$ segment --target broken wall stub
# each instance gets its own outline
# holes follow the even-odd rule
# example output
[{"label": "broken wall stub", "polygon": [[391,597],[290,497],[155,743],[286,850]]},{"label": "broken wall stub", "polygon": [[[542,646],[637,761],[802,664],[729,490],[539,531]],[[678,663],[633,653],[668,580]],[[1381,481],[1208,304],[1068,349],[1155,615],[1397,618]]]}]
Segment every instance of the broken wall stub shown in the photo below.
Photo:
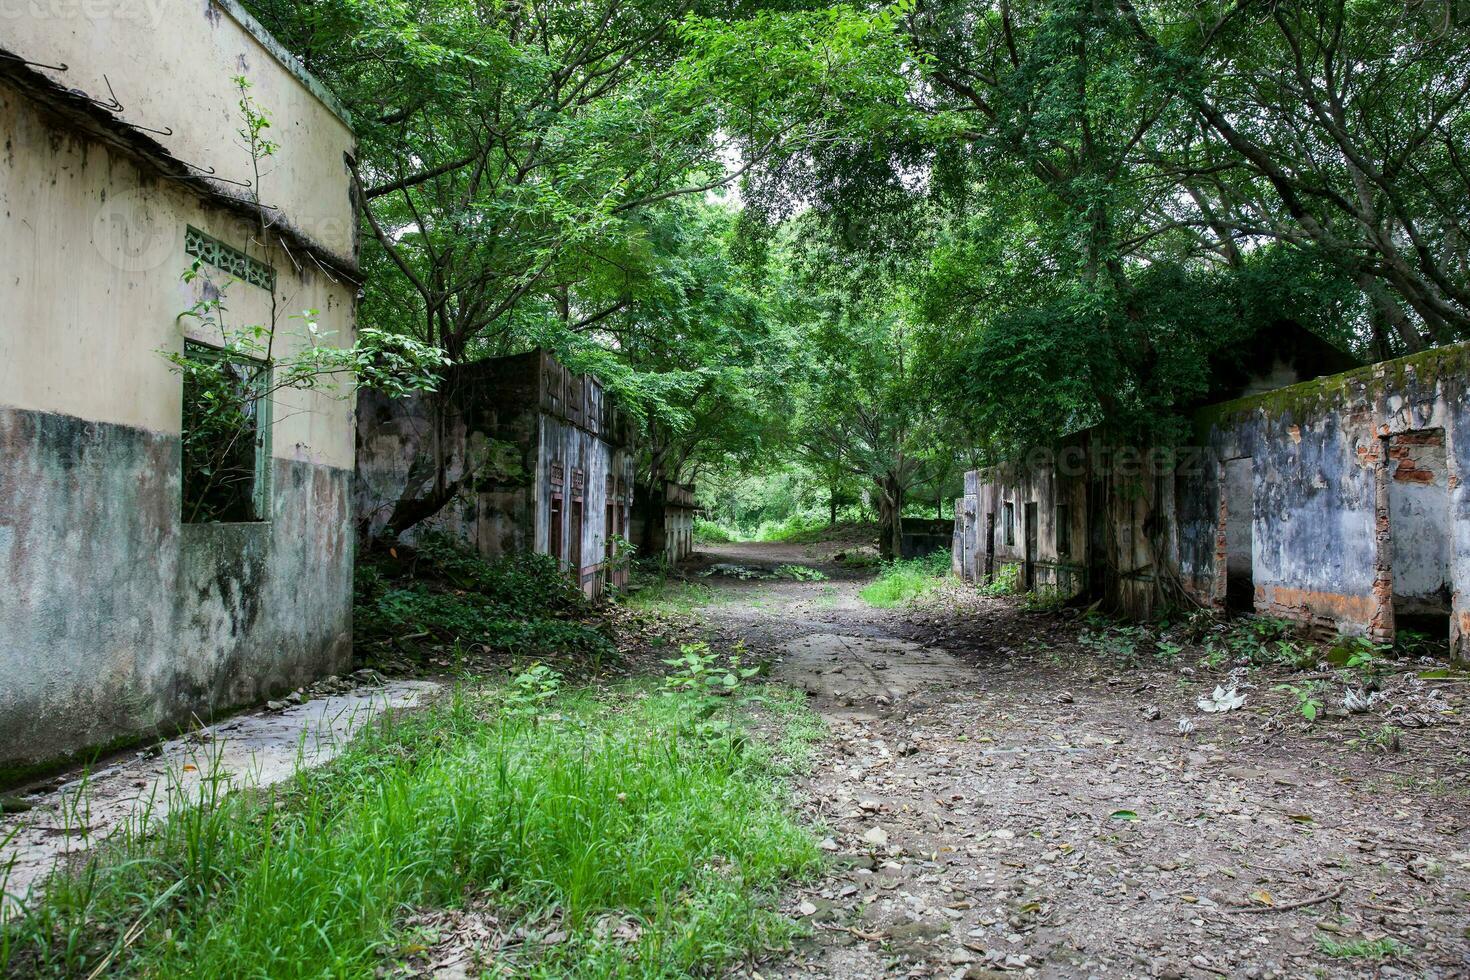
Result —
[{"label": "broken wall stub", "polygon": [[677,563],[694,552],[694,525],[699,509],[694,485],[664,481],[655,488],[643,483],[636,484],[630,538],[641,557],[659,555],[670,564]]},{"label": "broken wall stub", "polygon": [[623,584],[628,570],[614,553],[615,538],[627,536],[632,490],[632,426],[593,378],[570,372],[544,351],[533,352],[460,366],[449,373],[439,391],[396,398],[365,392],[360,400],[355,505],[361,530],[376,537],[405,503],[431,496],[439,484],[454,490],[444,507],[404,531],[402,539],[411,543],[426,531],[440,531],[463,541],[488,558],[530,552],[554,555],[584,591],[595,596],[608,584]]},{"label": "broken wall stub", "polygon": [[[1067,463],[1066,448],[968,474],[963,508],[974,508],[979,540],[958,561],[966,578],[975,581],[993,577],[1004,567],[1031,568],[1035,584],[1104,596],[1126,611],[1144,617],[1182,593],[1201,604],[1292,619],[1320,635],[1363,634],[1386,643],[1402,626],[1432,635],[1465,660],[1470,632],[1470,509],[1463,478],[1470,455],[1470,345],[1455,345],[1210,406],[1195,414],[1197,445],[1179,450],[1173,458],[1142,451],[1143,466],[1121,466],[1118,447],[1102,446],[1095,431],[1072,437],[1088,461],[1081,469]],[[1073,521],[1070,560],[1059,563],[1057,525],[1048,512]],[[1023,529],[1028,503],[1037,519],[1035,554],[1028,554]]]},{"label": "broken wall stub", "polygon": [[[1398,621],[1447,632],[1452,651],[1463,659],[1470,612],[1457,586],[1470,574],[1470,506],[1463,489],[1470,412],[1466,405],[1470,348],[1458,344],[1213,407],[1201,412],[1198,428],[1222,459],[1249,458],[1254,467],[1252,539],[1253,608],[1259,612],[1295,619],[1320,631],[1360,632],[1386,642],[1398,633]],[[1217,581],[1223,572],[1218,560],[1214,569]]]},{"label": "broken wall stub", "polygon": [[[183,381],[163,354],[223,340],[217,328],[179,316],[223,282],[231,325],[268,324],[272,307],[317,310],[318,343],[352,344],[355,328],[355,216],[343,155],[354,147],[350,125],[321,88],[233,4],[195,5],[174,3],[167,32],[130,19],[24,18],[7,20],[0,59],[0,124],[8,150],[0,159],[0,267],[17,272],[0,280],[0,635],[0,781],[109,746],[120,745],[279,694],[350,664],[353,542],[350,503],[353,442],[351,399],[320,391],[280,390],[269,401],[269,436],[255,462],[262,506],[249,522],[189,523],[182,514]],[[291,176],[263,189],[277,209],[268,234],[235,186],[200,177],[202,170],[243,179],[252,163],[236,141],[241,64],[280,132]],[[131,128],[78,93],[106,97],[105,74],[128,105],[127,118],[158,132]],[[252,279],[217,265],[223,253],[201,250],[203,240],[270,276]],[[305,331],[279,324],[278,355],[301,350]],[[182,276],[198,261],[206,274],[187,283]]]}]

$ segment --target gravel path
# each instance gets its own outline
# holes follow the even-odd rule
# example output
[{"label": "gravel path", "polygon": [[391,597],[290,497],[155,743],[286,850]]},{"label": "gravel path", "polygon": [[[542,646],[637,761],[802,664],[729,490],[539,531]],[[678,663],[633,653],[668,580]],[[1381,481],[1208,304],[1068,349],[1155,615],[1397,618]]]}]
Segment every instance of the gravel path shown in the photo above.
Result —
[{"label": "gravel path", "polygon": [[[953,588],[920,606],[892,613],[868,609],[856,595],[863,577],[830,562],[837,545],[726,545],[702,554],[692,573],[715,563],[765,569],[795,562],[824,570],[827,582],[747,581],[710,575],[716,597],[699,615],[710,629],[776,659],[775,678],[805,688],[832,731],[799,797],[833,857],[830,876],[787,897],[788,909],[813,925],[813,936],[794,957],[756,964],[749,976],[1325,977],[1470,975],[1470,787],[1461,733],[1466,683],[1421,681],[1412,671],[1389,679],[1373,711],[1303,722],[1293,697],[1260,671],[1234,676],[1247,704],[1229,713],[1204,714],[1195,702],[1231,677],[1194,666],[1200,651],[1186,649],[1174,668],[1120,668],[1077,644],[1080,624],[1063,616],[1027,614],[1017,602]],[[1401,750],[1385,752],[1370,736],[1391,723]]]}]

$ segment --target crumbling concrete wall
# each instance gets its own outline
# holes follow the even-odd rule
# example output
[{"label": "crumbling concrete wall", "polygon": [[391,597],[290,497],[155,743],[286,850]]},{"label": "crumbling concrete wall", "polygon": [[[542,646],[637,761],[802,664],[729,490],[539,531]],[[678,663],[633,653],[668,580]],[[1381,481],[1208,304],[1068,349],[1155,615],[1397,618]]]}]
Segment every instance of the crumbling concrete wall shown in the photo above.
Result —
[{"label": "crumbling concrete wall", "polygon": [[631,427],[590,376],[572,374],[543,351],[473,363],[452,371],[438,392],[393,399],[367,391],[360,397],[355,507],[363,533],[378,536],[403,501],[429,495],[438,483],[458,488],[444,509],[406,530],[401,538],[411,543],[429,529],[452,535],[488,557],[531,552],[555,555],[584,591],[595,596],[608,584],[623,584],[627,570],[610,549],[615,536],[626,536],[631,504],[632,470]]},{"label": "crumbling concrete wall", "polygon": [[[1470,461],[1470,345],[1455,345],[1211,406],[1196,414],[1197,445],[1168,453],[1104,446],[1095,432],[1082,433],[1060,449],[969,474],[955,533],[958,540],[979,539],[956,562],[967,579],[986,581],[989,521],[994,519],[992,578],[1007,566],[1032,569],[1031,586],[1107,593],[1115,605],[1140,617],[1187,595],[1199,603],[1292,619],[1321,634],[1356,633],[1392,641],[1399,621],[1447,640],[1456,657],[1469,658],[1470,612],[1470,507],[1463,476]],[[1059,561],[1055,515],[1059,503],[1068,509],[1071,559]],[[1026,551],[1028,515],[1036,524],[1034,550]],[[1008,518],[1015,523],[1009,542],[1005,530]]]},{"label": "crumbling concrete wall", "polygon": [[[170,152],[225,175],[246,168],[224,100],[205,114],[186,86],[147,84],[146,93],[170,92],[176,115],[153,99],[129,99],[130,120],[174,129],[163,145],[88,104],[40,70],[0,58],[0,128],[7,140],[0,162],[0,267],[14,273],[0,279],[0,721],[0,780],[79,754],[137,739],[289,690],[313,677],[347,668],[351,656],[351,392],[282,391],[272,398],[267,519],[246,524],[185,524],[181,519],[182,381],[164,357],[190,340],[219,344],[219,330],[181,315],[231,277],[215,268],[187,283],[183,276],[199,257],[188,250],[186,228],[196,228],[275,270],[275,300],[282,310],[319,310],[317,343],[351,344],[355,329],[352,201],[341,154],[352,145],[348,125],[219,7],[211,20],[187,4],[174,31],[113,33],[86,18],[22,18],[9,22],[0,45],[29,60],[68,63],[67,84],[105,97],[100,74],[118,57],[146,67],[142,74],[106,71],[119,87],[157,74],[162,44],[177,49],[184,76],[210,76],[210,98],[228,91],[241,65],[221,51],[250,51],[249,72],[281,132],[295,129],[294,109],[331,119],[289,150],[294,161],[330,146],[331,160],[303,163],[305,184],[280,187],[280,226],[268,236],[218,186],[179,178],[188,171]],[[232,326],[270,323],[271,289],[239,280],[224,295]],[[276,352],[284,355],[311,341],[282,319]]]},{"label": "crumbling concrete wall", "polygon": [[[1466,404],[1470,347],[1455,345],[1215,406],[1201,413],[1197,428],[1220,460],[1250,459],[1253,471],[1250,567],[1255,611],[1291,618],[1322,631],[1360,632],[1385,641],[1396,635],[1396,617],[1448,616],[1449,642],[1462,658],[1470,609],[1456,586],[1470,571],[1470,553],[1466,549],[1470,512],[1463,485],[1470,418]],[[1196,593],[1215,602],[1228,587],[1228,547],[1216,547],[1211,590]],[[1227,493],[1216,532],[1231,526],[1230,500]],[[1192,547],[1202,552],[1199,528]]]}]

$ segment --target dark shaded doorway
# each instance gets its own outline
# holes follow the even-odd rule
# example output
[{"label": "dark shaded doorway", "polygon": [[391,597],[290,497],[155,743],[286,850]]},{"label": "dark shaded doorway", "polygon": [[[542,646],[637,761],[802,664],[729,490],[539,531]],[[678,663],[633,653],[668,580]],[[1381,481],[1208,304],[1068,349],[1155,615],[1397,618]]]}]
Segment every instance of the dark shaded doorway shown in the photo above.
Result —
[{"label": "dark shaded doorway", "polygon": [[1392,435],[1387,441],[1389,468],[1389,508],[1391,535],[1392,597],[1395,628],[1399,645],[1418,653],[1447,654],[1451,611],[1450,524],[1449,488],[1444,429],[1423,429]]},{"label": "dark shaded doorway", "polygon": [[1038,505],[1034,502],[1027,502],[1024,507],[1024,526],[1023,530],[1025,543],[1024,560],[1024,583],[1026,591],[1032,591],[1036,588],[1035,567],[1038,551]]},{"label": "dark shaded doorway", "polygon": [[992,511],[986,514],[984,573],[985,582],[989,582],[993,580],[996,542],[996,513]]},{"label": "dark shaded doorway", "polygon": [[571,525],[569,529],[569,565],[574,583],[581,587],[581,575],[583,560],[582,542],[584,526],[584,504],[582,500],[573,500],[571,508]]},{"label": "dark shaded doorway", "polygon": [[1225,535],[1226,557],[1226,606],[1230,611],[1253,613],[1255,602],[1253,567],[1254,465],[1250,457],[1225,460],[1225,488],[1226,502]]}]

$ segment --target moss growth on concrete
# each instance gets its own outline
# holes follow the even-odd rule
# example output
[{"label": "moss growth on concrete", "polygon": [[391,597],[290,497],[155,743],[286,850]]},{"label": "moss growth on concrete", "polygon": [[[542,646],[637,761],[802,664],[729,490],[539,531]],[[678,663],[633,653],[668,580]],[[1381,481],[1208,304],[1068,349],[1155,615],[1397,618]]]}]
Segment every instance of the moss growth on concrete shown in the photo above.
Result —
[{"label": "moss growth on concrete", "polygon": [[1321,377],[1294,385],[1200,408],[1193,416],[1195,435],[1202,443],[1208,441],[1212,429],[1224,427],[1256,412],[1262,412],[1269,418],[1300,419],[1319,412],[1326,406],[1339,406],[1361,394],[1371,394],[1379,384],[1392,389],[1402,389],[1414,385],[1432,385],[1442,374],[1463,373],[1470,365],[1470,342],[1429,350],[1333,375]]}]

